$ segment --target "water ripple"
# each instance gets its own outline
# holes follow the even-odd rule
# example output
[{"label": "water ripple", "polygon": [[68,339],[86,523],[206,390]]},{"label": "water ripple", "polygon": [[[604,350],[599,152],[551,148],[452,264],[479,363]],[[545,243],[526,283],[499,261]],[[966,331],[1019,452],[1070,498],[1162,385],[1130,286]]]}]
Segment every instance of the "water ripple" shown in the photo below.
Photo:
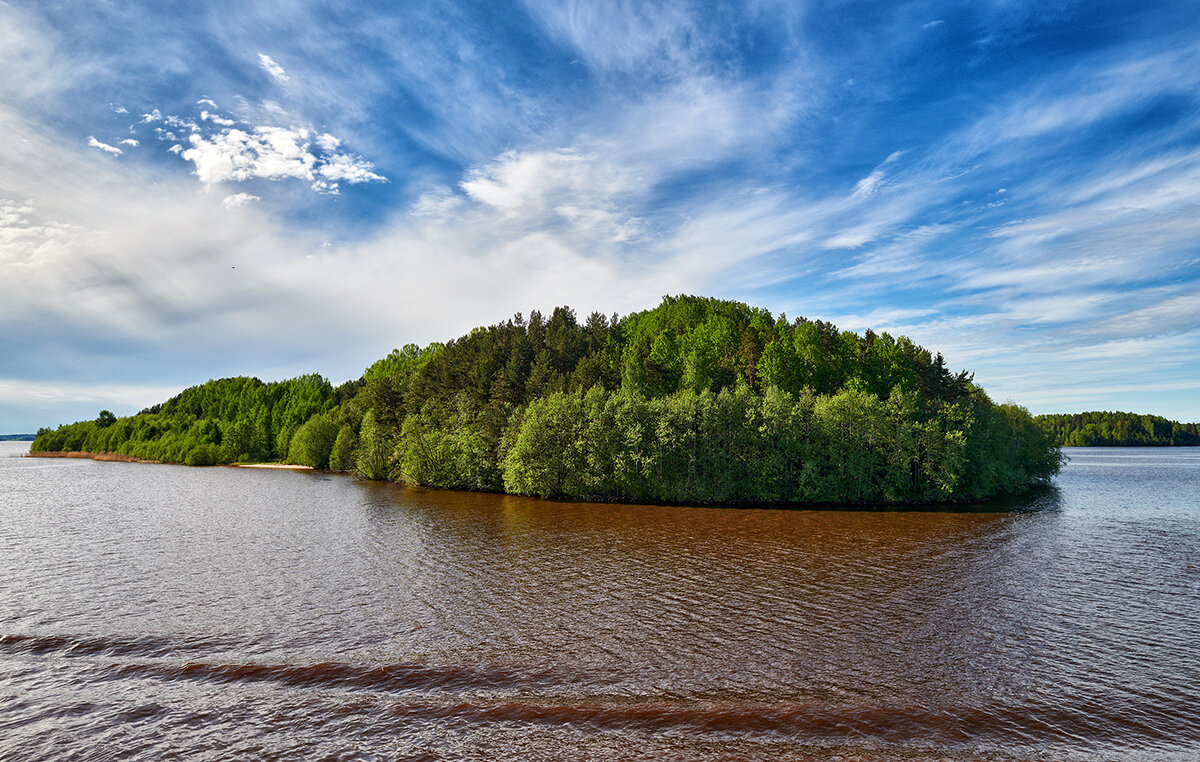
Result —
[{"label": "water ripple", "polygon": [[1195,759],[1200,751],[1200,507],[1200,453],[1077,452],[1052,494],[966,512],[736,510],[556,503],[503,496],[430,492],[299,473],[66,461],[29,469],[19,458],[0,461],[0,758],[373,759],[754,759]]}]

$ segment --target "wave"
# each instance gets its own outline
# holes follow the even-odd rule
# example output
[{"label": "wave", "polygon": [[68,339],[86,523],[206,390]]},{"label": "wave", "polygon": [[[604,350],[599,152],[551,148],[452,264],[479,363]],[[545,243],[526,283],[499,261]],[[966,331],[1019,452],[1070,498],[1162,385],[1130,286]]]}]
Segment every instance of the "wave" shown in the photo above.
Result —
[{"label": "wave", "polygon": [[113,665],[112,670],[121,675],[224,682],[269,681],[293,687],[332,688],[349,688],[382,691],[417,692],[441,691],[463,693],[509,689],[538,689],[562,682],[551,670],[534,670],[485,665],[442,666],[414,664],[361,665],[332,662],[299,665],[186,663],[182,665],[143,663]]},{"label": "wave", "polygon": [[[415,721],[456,726],[505,725],[709,736],[763,735],[825,743],[860,742],[978,748],[979,744],[1007,747],[1045,748],[1047,744],[1086,749],[1102,745],[1121,748],[1193,749],[1200,745],[1200,710],[1157,696],[1143,702],[1100,697],[1062,701],[1049,696],[1028,696],[1015,701],[981,698],[978,704],[938,703],[902,705],[863,702],[748,698],[692,698],[610,693],[623,679],[559,668],[482,664],[355,663],[327,662],[296,664],[184,662],[179,656],[237,650],[237,644],[216,638],[132,637],[0,634],[0,654],[111,657],[134,661],[94,664],[107,679],[140,679],[227,684],[236,692],[238,684],[268,683],[294,690],[284,703],[315,701],[318,691],[342,691],[351,700],[346,710],[371,716],[370,724],[404,729]],[[146,716],[158,715],[144,704],[130,709]]]},{"label": "wave", "polygon": [[125,637],[54,634],[50,635],[10,634],[0,636],[0,653],[13,654],[42,655],[136,657],[161,658],[189,652],[218,650],[236,645],[233,641],[204,637],[191,638],[144,636]]},{"label": "wave", "polygon": [[[867,739],[884,743],[947,745],[989,743],[1005,746],[1043,747],[1046,743],[1090,747],[1097,743],[1167,748],[1200,741],[1196,711],[1165,708],[1150,702],[1142,706],[1098,701],[1064,703],[1030,699],[1015,703],[984,701],[976,706],[915,704],[907,706],[865,703],[669,699],[649,696],[579,700],[580,675],[553,670],[487,665],[356,664],[324,662],[304,665],[232,664],[124,664],[111,667],[119,675],[232,683],[265,681],[293,688],[417,694],[381,705],[399,729],[416,721],[469,725],[498,723],[644,732],[680,732],[703,735],[752,734],[842,742]],[[378,708],[380,697],[359,696]]]},{"label": "wave", "polygon": [[941,746],[990,742],[1002,746],[1043,746],[1048,743],[1090,746],[1099,743],[1173,747],[1189,738],[1196,742],[1196,731],[1182,733],[1179,721],[1152,722],[1125,712],[1050,706],[1027,707],[1005,706],[957,707],[797,704],[746,704],[736,702],[694,705],[649,701],[584,704],[578,703],[506,702],[398,703],[390,709],[401,725],[414,721],[524,724],[580,727],[598,730],[629,730],[654,733],[680,731],[711,735],[770,734],[784,737],[841,742],[866,739],[889,744],[930,744]]}]

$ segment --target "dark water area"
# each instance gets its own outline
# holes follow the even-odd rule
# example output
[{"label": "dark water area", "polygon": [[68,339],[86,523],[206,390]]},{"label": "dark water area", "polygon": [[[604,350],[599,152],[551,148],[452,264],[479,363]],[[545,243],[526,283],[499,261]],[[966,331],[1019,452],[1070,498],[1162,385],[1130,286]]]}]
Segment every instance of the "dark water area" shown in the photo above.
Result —
[{"label": "dark water area", "polygon": [[315,473],[18,458],[27,443],[0,443],[0,759],[774,760],[1108,759],[1191,760],[1200,757],[1200,449],[1076,449],[1055,486],[1019,500],[951,511],[767,510],[559,503],[502,496],[413,490]]}]

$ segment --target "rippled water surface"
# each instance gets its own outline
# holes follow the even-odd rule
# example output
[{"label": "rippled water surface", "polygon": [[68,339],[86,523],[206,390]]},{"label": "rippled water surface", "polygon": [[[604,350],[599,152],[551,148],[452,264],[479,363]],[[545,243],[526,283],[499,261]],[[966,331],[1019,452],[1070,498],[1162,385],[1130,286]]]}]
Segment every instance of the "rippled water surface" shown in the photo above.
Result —
[{"label": "rippled water surface", "polygon": [[1196,449],[1076,449],[1055,487],[1018,501],[954,512],[795,511],[566,504],[499,496],[419,491],[312,473],[18,458],[26,445],[0,442],[0,758],[294,759],[683,760],[897,759],[1196,759],[1200,752],[1200,452]]}]

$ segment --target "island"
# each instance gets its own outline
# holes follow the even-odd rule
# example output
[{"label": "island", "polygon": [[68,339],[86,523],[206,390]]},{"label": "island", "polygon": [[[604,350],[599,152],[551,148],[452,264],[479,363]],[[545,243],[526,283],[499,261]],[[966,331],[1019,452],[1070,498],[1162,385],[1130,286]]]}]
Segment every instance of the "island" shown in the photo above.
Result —
[{"label": "island", "polygon": [[828,322],[789,318],[737,302],[677,295],[648,310],[619,317],[593,313],[581,321],[570,307],[558,307],[547,317],[535,311],[423,348],[410,344],[373,363],[359,378],[336,387],[317,373],[268,384],[249,376],[211,380],[128,418],[104,411],[95,419],[38,431],[32,453],[106,453],[124,458],[196,465],[283,462],[436,488],[500,492],[559,499],[696,504],[886,504],[978,500],[1047,482],[1062,466],[1061,450],[1024,407],[994,403],[966,371],[950,372],[943,358],[901,336],[841,331]]},{"label": "island", "polygon": [[1200,446],[1200,423],[1183,423],[1158,416],[1124,412],[1090,411],[1071,414],[1050,414],[1036,416],[1035,421],[1050,434],[1055,444],[1062,446],[1107,446],[1130,447],[1159,446]]}]

